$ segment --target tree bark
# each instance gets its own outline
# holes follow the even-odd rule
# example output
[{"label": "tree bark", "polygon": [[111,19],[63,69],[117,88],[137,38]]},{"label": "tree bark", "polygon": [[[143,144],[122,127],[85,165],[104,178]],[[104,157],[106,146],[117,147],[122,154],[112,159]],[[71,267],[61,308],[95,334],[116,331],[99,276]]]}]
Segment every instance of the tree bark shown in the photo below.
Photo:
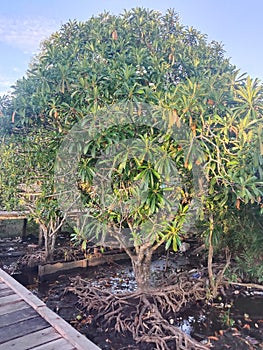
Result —
[{"label": "tree bark", "polygon": [[210,214],[209,219],[209,235],[208,260],[207,264],[208,268],[208,273],[210,288],[212,296],[214,297],[215,292],[216,294],[215,287],[215,281],[213,271],[213,251],[214,251],[212,239],[214,229],[214,225],[213,214]]},{"label": "tree bark", "polygon": [[230,263],[231,256],[228,251],[228,249],[226,249],[226,263],[224,267],[220,273],[219,272],[217,276],[214,275],[213,268],[213,256],[214,252],[213,239],[214,223],[213,214],[210,214],[209,219],[210,230],[209,231],[209,238],[208,261],[207,265],[208,269],[208,273],[210,288],[211,297],[214,299],[217,296],[218,292],[219,285],[220,285],[223,279],[224,274]]},{"label": "tree bark", "polygon": [[22,241],[26,241],[27,233],[27,222],[28,222],[27,218],[24,218],[23,221],[22,236]]},{"label": "tree bark", "polygon": [[48,232],[45,233],[44,231],[45,241],[45,250],[46,256],[45,258],[46,262],[52,262],[54,259],[54,254],[56,238],[56,234],[52,234],[51,236]]},{"label": "tree bark", "polygon": [[39,225],[39,231],[38,240],[38,244],[40,248],[43,246],[43,231],[41,225]]},{"label": "tree bark", "polygon": [[48,262],[52,262],[54,259],[54,254],[56,238],[57,235],[56,232],[50,232],[50,230],[45,225],[41,224],[40,226],[44,237],[45,249],[45,261]]},{"label": "tree bark", "polygon": [[150,279],[151,265],[152,253],[150,250],[146,250],[146,251],[142,249],[142,251],[140,251],[138,255],[137,255],[132,258],[132,264],[136,282],[137,282],[137,289],[140,291],[146,291],[150,289]]}]

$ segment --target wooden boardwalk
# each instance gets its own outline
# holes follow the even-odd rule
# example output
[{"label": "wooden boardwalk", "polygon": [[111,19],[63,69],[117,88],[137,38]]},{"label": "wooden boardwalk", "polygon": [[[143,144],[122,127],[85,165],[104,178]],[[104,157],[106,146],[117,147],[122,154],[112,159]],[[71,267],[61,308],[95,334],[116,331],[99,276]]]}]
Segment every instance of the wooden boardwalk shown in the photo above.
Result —
[{"label": "wooden boardwalk", "polygon": [[24,211],[26,212],[18,211],[4,211],[0,210],[0,220],[7,220],[22,219],[26,219],[28,217],[29,213],[30,212]]},{"label": "wooden boardwalk", "polygon": [[9,275],[0,268],[0,350],[55,350],[100,350],[100,348],[82,335],[59,316],[48,308],[45,304],[28,290],[16,281]]}]

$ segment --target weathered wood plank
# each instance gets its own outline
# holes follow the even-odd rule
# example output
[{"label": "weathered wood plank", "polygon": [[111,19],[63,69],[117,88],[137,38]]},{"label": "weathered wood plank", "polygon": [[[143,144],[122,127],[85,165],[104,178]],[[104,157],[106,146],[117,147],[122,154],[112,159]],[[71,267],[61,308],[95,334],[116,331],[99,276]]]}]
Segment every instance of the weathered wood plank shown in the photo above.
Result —
[{"label": "weathered wood plank", "polygon": [[51,264],[39,265],[38,268],[38,274],[40,277],[56,273],[60,271],[64,271],[69,270],[76,268],[86,268],[87,266],[87,259],[83,259],[83,260],[74,261],[70,262],[60,262]]},{"label": "weathered wood plank", "polygon": [[[31,350],[56,350],[60,349],[67,350],[75,350],[75,348],[69,343],[64,339],[61,338],[61,339],[56,340],[46,344],[36,347],[35,347]],[[89,348],[83,348],[83,350],[89,350]]]},{"label": "weathered wood plank", "polygon": [[88,260],[88,266],[98,266],[106,263],[109,264],[115,261],[117,261],[129,259],[128,255],[125,253],[116,253],[114,254],[106,254],[99,257],[94,256],[89,259]]},{"label": "weathered wood plank", "polygon": [[1,298],[5,296],[9,296],[10,295],[15,294],[13,290],[9,288],[4,289],[0,290],[0,305],[1,303]]},{"label": "weathered wood plank", "polygon": [[[4,271],[0,269],[0,279],[6,283],[19,297],[23,299],[24,304],[33,308],[36,313],[37,317],[25,320],[0,328],[0,344],[6,345],[4,344],[15,339],[19,339],[31,333],[49,328],[52,326],[55,333],[58,333],[60,337],[64,338],[62,345],[63,350],[99,350],[101,349],[83,335],[81,334],[58,315],[52,311],[40,300],[24,287],[20,284]],[[10,306],[13,312],[15,310],[15,306],[19,305],[21,301],[10,303],[5,306],[1,306],[1,300],[3,299],[13,297],[12,296],[7,296],[0,299],[0,312],[4,310],[1,315],[4,315],[6,311],[9,315],[11,311],[6,308]],[[52,341],[49,343],[42,345],[43,349],[48,350],[52,349],[57,350],[61,345]],[[41,350],[40,345],[35,348],[29,348],[34,349]],[[22,347],[18,350],[24,350]],[[19,308],[23,308],[21,304]]]},{"label": "weathered wood plank", "polygon": [[5,283],[0,281],[0,290],[6,289],[9,288]]},{"label": "weathered wood plank", "polygon": [[0,220],[23,219],[28,217],[29,213],[30,212],[10,211],[0,211]]},{"label": "weathered wood plank", "polygon": [[55,313],[46,307],[44,308],[38,308],[38,310],[39,314],[51,324],[54,328],[57,331],[77,349],[80,350],[100,350],[100,348],[83,335],[76,330],[76,329],[71,326],[63,319]]},{"label": "weathered wood plank", "polygon": [[35,331],[41,330],[49,327],[49,325],[44,319],[39,316],[35,317],[25,321],[18,322],[14,324],[0,328],[0,344],[4,343],[13,339],[18,338],[31,333]]},{"label": "weathered wood plank", "polygon": [[31,318],[36,317],[37,314],[36,314],[35,310],[30,307],[20,310],[16,310],[10,313],[3,315],[0,316],[0,327],[2,327],[17,323],[18,322],[30,319]]},{"label": "weathered wood plank", "polygon": [[0,304],[1,306],[4,305],[12,303],[15,303],[22,300],[22,298],[20,296],[16,294],[14,294],[0,298]]},{"label": "weathered wood plank", "polygon": [[43,279],[44,276],[57,273],[57,272],[69,270],[76,268],[86,268],[89,266],[96,266],[101,265],[107,263],[111,263],[114,261],[116,261],[128,259],[128,255],[125,253],[120,253],[116,254],[117,253],[113,254],[103,255],[99,257],[93,256],[92,257],[88,259],[84,259],[76,261],[68,262],[61,262],[42,265],[39,265],[38,269],[38,273],[39,277]]},{"label": "weathered wood plank", "polygon": [[5,350],[9,349],[16,350],[27,350],[37,346],[42,345],[51,341],[61,338],[61,336],[51,327],[46,328],[46,329],[29,334],[22,337],[17,338],[5,343],[0,345],[0,350]]},{"label": "weathered wood plank", "polygon": [[1,302],[1,298],[0,300],[0,315],[8,314],[12,312],[18,310],[16,311],[21,310],[28,307],[28,304],[23,301],[20,301],[12,304],[8,304],[2,305]]},{"label": "weathered wood plank", "polygon": [[35,309],[36,309],[41,306],[45,306],[45,303],[39,299],[28,290],[15,280],[9,275],[7,273],[0,269],[0,278],[4,279],[6,284],[7,285],[22,299]]}]

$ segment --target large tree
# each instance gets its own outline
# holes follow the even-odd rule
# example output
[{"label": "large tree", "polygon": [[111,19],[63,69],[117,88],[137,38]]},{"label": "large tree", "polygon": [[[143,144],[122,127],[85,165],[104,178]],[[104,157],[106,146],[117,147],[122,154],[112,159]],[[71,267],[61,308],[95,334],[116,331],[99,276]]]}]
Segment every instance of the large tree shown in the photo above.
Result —
[{"label": "large tree", "polygon": [[[258,82],[238,77],[238,73],[225,57],[222,46],[216,42],[209,43],[206,36],[194,29],[181,25],[177,14],[170,9],[164,16],[158,12],[137,8],[117,16],[105,13],[84,22],[70,21],[43,43],[41,53],[33,60],[25,77],[17,82],[11,101],[5,108],[5,113],[10,115],[11,126],[9,131],[16,140],[27,140],[26,147],[34,148],[34,154],[41,158],[44,153],[52,162],[54,151],[75,123],[86,123],[86,115],[90,121],[105,117],[108,106],[133,105],[135,114],[131,123],[127,120],[127,125],[110,117],[103,130],[96,122],[98,133],[88,134],[90,143],[80,142],[79,175],[76,184],[86,207],[100,207],[92,186],[94,165],[99,153],[125,139],[131,140],[135,136],[141,138],[141,151],[150,149],[147,160],[128,156],[129,149],[122,149],[122,161],[115,156],[115,171],[112,175],[114,199],[118,198],[119,204],[138,194],[137,179],[146,182],[146,198],[130,214],[110,211],[110,206],[100,211],[93,209],[92,214],[103,223],[110,221],[118,227],[130,228],[135,251],[126,250],[132,259],[139,287],[144,289],[149,287],[149,263],[153,250],[165,240],[176,248],[185,213],[195,196],[193,182],[193,166],[201,165],[208,183],[206,195],[201,198],[204,215],[208,216],[211,224],[208,236],[212,239],[213,221],[217,207],[252,202],[258,202],[261,195],[262,160],[260,151],[262,132],[262,89]],[[179,199],[180,205],[169,219],[152,231],[146,243],[141,239],[141,231],[132,231],[131,216],[138,219],[135,227],[150,219],[162,208],[169,204],[165,199],[165,180],[175,167],[182,178],[182,193]],[[53,199],[57,205],[53,182],[53,165],[38,172],[34,181],[41,177],[42,194],[45,199],[45,213],[54,212]],[[154,106],[161,117],[166,128],[159,127],[153,120],[152,127],[139,127],[140,115],[144,113],[139,104]],[[27,179],[32,178],[29,171],[6,178],[13,192]],[[159,155],[170,159],[165,166],[159,167],[151,157],[156,150],[161,138],[163,143]],[[187,131],[186,144],[179,142],[170,131],[181,128]],[[198,157],[190,156],[195,143],[202,149]],[[34,216],[39,215],[38,202],[33,204]],[[90,239],[79,232],[80,238]],[[50,187],[42,178],[49,179]],[[140,267],[135,270],[138,260]],[[38,141],[31,143],[39,135]],[[41,163],[35,163],[32,169]]]}]

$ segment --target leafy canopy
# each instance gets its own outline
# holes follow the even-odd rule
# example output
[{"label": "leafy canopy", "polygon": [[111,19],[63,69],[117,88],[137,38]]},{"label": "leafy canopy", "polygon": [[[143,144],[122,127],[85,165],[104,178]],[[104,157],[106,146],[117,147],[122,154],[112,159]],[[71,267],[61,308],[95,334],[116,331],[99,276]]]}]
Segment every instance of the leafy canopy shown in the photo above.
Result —
[{"label": "leafy canopy", "polygon": [[[41,53],[33,60],[25,77],[17,82],[13,96],[4,108],[4,114],[9,115],[9,130],[12,135],[0,146],[5,148],[5,158],[10,165],[3,166],[5,173],[5,194],[8,186],[12,190],[5,202],[12,202],[19,184],[41,178],[41,188],[45,198],[54,198],[53,177],[54,154],[61,141],[75,123],[84,119],[87,114],[95,117],[107,106],[122,103],[134,103],[140,110],[139,103],[145,103],[169,111],[163,118],[168,127],[180,127],[181,123],[189,127],[189,145],[198,142],[204,155],[198,161],[203,164],[208,182],[208,194],[204,200],[210,209],[220,208],[225,211],[230,207],[251,203],[259,203],[262,195],[262,87],[257,80],[253,81],[249,78],[238,77],[238,73],[225,57],[222,46],[216,42],[208,43],[207,37],[191,27],[184,27],[180,22],[177,14],[171,9],[163,15],[158,12],[137,8],[117,16],[104,13],[85,22],[70,21],[43,43]],[[147,164],[143,161],[133,162],[128,155],[123,154],[123,160],[118,165],[114,177],[116,181],[114,190],[120,194],[120,184],[125,183],[126,188],[134,179],[144,179],[154,191],[148,193],[148,215],[153,214],[163,201],[159,180],[160,172],[154,163]],[[78,185],[83,193],[86,202],[91,179],[93,154],[118,140],[111,124],[109,130],[83,150],[84,155],[80,161]],[[166,151],[179,172],[184,175],[185,187],[180,202],[191,200],[191,174],[193,163],[186,152],[180,152],[180,145],[168,137]],[[19,171],[12,162],[9,153],[13,148],[15,138],[17,160],[29,147],[28,158],[24,157]],[[150,135],[141,129],[139,135],[146,146],[156,135]],[[145,206],[139,208],[133,217],[144,215]],[[123,128],[119,131],[119,139],[127,137],[126,132]],[[51,166],[38,167],[44,162],[43,157],[51,162]],[[23,171],[26,162],[30,162],[30,171]],[[115,216],[112,220],[121,224],[121,219]]]}]

